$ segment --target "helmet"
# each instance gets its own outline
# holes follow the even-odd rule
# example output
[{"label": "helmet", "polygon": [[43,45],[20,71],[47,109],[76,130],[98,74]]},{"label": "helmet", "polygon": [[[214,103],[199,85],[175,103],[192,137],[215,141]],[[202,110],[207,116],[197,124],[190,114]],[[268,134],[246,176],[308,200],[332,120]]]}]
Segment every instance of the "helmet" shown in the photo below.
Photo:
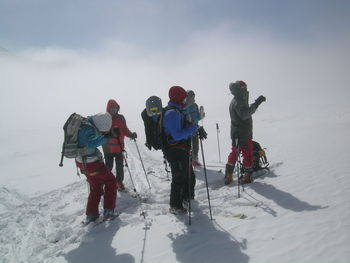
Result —
[{"label": "helmet", "polygon": [[106,112],[104,113],[99,113],[92,116],[92,120],[97,129],[101,132],[107,132],[111,129],[112,123],[112,117],[110,113]]},{"label": "helmet", "polygon": [[160,115],[162,112],[162,102],[160,98],[156,96],[150,96],[146,101],[146,111],[148,116]]}]

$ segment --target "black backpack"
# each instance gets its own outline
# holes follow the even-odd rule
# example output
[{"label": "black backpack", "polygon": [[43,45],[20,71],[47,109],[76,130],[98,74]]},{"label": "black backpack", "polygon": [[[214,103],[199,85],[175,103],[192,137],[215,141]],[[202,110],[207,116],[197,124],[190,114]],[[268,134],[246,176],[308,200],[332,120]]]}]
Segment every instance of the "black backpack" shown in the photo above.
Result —
[{"label": "black backpack", "polygon": [[159,150],[163,148],[164,137],[163,135],[162,122],[164,110],[163,111],[162,103],[160,98],[156,96],[150,96],[146,101],[146,108],[142,111],[141,116],[143,120],[145,129],[146,141],[146,146],[150,149],[152,148],[156,150]]},{"label": "black backpack", "polygon": [[253,171],[259,171],[257,170],[267,169],[268,171],[269,167],[268,169],[269,164],[267,160],[266,154],[263,148],[262,148],[258,142],[254,141],[253,142]]}]

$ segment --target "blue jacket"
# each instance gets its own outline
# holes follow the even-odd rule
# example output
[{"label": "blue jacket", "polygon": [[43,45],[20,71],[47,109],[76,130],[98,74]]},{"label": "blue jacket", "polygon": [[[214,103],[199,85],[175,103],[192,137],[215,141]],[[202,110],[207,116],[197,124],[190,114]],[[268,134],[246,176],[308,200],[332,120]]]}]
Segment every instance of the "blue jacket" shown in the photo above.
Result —
[{"label": "blue jacket", "polygon": [[186,123],[185,113],[181,110],[183,109],[180,105],[168,102],[168,106],[172,107],[177,109],[170,109],[166,111],[163,117],[163,127],[166,135],[171,136],[171,138],[170,142],[174,143],[183,140],[189,139],[196,130],[197,129],[195,125]]},{"label": "blue jacket", "polygon": [[189,114],[189,115],[191,119],[194,123],[198,124],[198,123],[200,119],[199,109],[197,104],[195,103],[193,103],[193,104],[185,108],[186,113]]},{"label": "blue jacket", "polygon": [[[86,147],[92,150],[106,143],[108,139],[106,135],[101,134],[94,126],[86,125],[82,125],[78,134],[78,141],[79,147]],[[88,117],[87,120],[92,123],[92,121],[90,117]]]}]

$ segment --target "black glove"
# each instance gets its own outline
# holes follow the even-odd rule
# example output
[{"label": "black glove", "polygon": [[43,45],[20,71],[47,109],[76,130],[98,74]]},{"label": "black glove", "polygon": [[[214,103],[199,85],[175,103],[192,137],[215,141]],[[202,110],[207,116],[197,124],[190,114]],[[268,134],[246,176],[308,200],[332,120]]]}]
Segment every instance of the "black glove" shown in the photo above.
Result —
[{"label": "black glove", "polygon": [[205,139],[207,138],[207,134],[206,132],[202,126],[200,126],[197,131],[198,131],[198,135],[201,140]]},{"label": "black glove", "polygon": [[151,144],[148,142],[146,142],[145,145],[150,151],[152,148]]},{"label": "black glove", "polygon": [[266,98],[265,97],[261,95],[262,96],[260,96],[255,100],[255,104],[257,108],[262,102],[266,101]]},{"label": "black glove", "polygon": [[120,137],[120,128],[118,127],[114,127],[111,129],[111,133],[112,137],[116,138]]},{"label": "black glove", "polygon": [[134,140],[138,137],[137,136],[136,132],[133,132],[129,134],[129,138],[133,140]]}]

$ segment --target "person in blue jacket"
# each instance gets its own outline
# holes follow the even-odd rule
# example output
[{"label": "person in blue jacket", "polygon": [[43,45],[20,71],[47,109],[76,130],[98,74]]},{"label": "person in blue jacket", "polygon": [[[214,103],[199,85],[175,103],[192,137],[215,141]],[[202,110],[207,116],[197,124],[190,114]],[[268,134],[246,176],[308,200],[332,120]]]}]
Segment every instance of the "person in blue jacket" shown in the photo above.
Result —
[{"label": "person in blue jacket", "polygon": [[[198,124],[201,119],[199,108],[195,101],[195,94],[193,90],[188,90],[187,93],[187,105],[185,108],[185,110],[189,117],[191,121],[198,125]],[[195,166],[201,166],[201,163],[198,161],[199,143],[198,133],[194,133],[191,138],[192,144],[192,165]]]},{"label": "person in blue jacket", "polygon": [[171,168],[172,178],[170,196],[170,212],[187,212],[187,209],[183,205],[183,200],[194,199],[194,193],[195,177],[191,163],[189,153],[191,145],[191,137],[197,130],[197,126],[193,123],[188,122],[184,111],[183,110],[186,105],[187,92],[182,87],[178,86],[174,86],[169,89],[169,101],[168,106],[164,109],[163,122],[163,128],[165,135],[163,146],[163,152],[166,159],[169,163]]},{"label": "person in blue jacket", "polygon": [[103,215],[104,219],[110,219],[115,217],[116,193],[116,188],[115,177],[111,171],[105,166],[101,153],[97,147],[98,147],[106,143],[109,137],[114,133],[110,131],[112,124],[112,116],[107,112],[105,113],[100,113],[86,118],[81,125],[78,135],[78,145],[80,149],[80,153],[75,160],[77,166],[86,177],[90,187],[86,210],[86,224],[95,221],[99,218],[99,204],[102,195],[104,196],[103,201]]}]

